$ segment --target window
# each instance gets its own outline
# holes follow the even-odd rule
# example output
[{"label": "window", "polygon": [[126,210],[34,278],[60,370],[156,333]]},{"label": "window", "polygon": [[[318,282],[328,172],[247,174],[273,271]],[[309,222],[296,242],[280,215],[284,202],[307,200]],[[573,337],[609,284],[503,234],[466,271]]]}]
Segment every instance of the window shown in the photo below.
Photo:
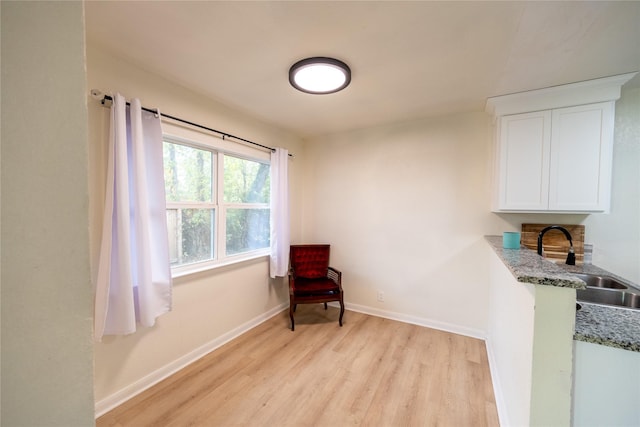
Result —
[{"label": "window", "polygon": [[226,254],[231,255],[263,248],[269,247],[270,230],[269,226],[270,166],[266,164],[225,155],[224,160],[224,182],[223,186],[224,194],[223,201],[225,212],[226,244]]},{"label": "window", "polygon": [[241,259],[254,254],[263,254],[270,245],[269,207],[270,197],[270,165],[264,161],[249,159],[223,152],[207,146],[165,138],[163,146],[165,187],[167,200],[167,218],[171,264],[175,268],[187,267],[197,263],[220,264],[236,259]]}]

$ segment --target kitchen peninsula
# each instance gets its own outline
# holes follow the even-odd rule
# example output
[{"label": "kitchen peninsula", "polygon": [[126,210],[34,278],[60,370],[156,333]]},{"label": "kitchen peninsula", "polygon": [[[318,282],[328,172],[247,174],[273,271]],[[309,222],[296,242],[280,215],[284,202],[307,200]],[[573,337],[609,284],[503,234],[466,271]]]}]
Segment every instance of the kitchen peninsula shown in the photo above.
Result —
[{"label": "kitchen peninsula", "polygon": [[[527,249],[503,249],[501,236],[486,236],[490,261],[490,315],[488,328],[487,345],[499,409],[507,425],[573,425],[581,415],[581,410],[576,410],[572,397],[576,392],[576,398],[587,394],[578,389],[583,386],[575,378],[574,359],[578,350],[584,352],[583,345],[621,353],[623,358],[631,358],[632,363],[640,363],[640,310],[630,310],[585,303],[576,311],[576,289],[584,289],[587,285],[571,273],[611,274],[595,266],[587,265],[570,266],[551,262],[542,258],[534,251]],[[575,369],[584,371],[584,366],[578,364]]]},{"label": "kitchen peninsula", "polygon": [[[586,303],[581,303],[576,315],[575,332],[574,336],[575,340],[599,344],[633,351],[640,352],[640,310],[631,310]],[[638,286],[594,265],[575,265],[557,264],[544,260],[534,252],[526,249],[518,250],[506,250],[502,248],[502,238],[498,236],[487,236],[486,239],[513,274],[519,282],[562,287],[570,287],[576,289],[584,289],[585,285],[582,280],[575,278],[574,273],[584,273],[611,276],[622,282],[634,287]]]}]

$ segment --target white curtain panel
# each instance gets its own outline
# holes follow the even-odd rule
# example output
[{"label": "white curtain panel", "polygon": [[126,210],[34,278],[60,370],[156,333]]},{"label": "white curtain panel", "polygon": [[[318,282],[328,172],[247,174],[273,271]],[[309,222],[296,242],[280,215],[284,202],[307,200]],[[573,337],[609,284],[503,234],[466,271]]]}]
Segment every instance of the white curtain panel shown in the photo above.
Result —
[{"label": "white curtain panel", "polygon": [[288,271],[290,236],[289,220],[288,167],[288,150],[280,148],[276,148],[271,154],[271,180],[270,195],[271,199],[270,214],[271,235],[270,238],[271,247],[270,262],[270,274],[271,278],[286,276]]},{"label": "white curtain panel", "polygon": [[96,287],[95,314],[95,338],[99,341],[105,335],[122,335],[134,333],[138,324],[145,327],[153,326],[158,316],[171,310],[171,277],[168,244],[163,166],[163,146],[161,125],[159,115],[142,111],[139,99],[132,100],[128,108],[124,96],[117,94],[113,98],[109,143],[107,181],[101,250]]}]

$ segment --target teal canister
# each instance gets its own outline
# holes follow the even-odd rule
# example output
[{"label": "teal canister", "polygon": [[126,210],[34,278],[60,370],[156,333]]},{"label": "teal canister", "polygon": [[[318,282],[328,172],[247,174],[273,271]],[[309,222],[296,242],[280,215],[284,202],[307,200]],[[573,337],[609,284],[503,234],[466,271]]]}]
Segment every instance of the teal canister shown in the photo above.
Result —
[{"label": "teal canister", "polygon": [[520,245],[521,233],[519,232],[503,232],[503,248],[508,249],[520,249]]}]

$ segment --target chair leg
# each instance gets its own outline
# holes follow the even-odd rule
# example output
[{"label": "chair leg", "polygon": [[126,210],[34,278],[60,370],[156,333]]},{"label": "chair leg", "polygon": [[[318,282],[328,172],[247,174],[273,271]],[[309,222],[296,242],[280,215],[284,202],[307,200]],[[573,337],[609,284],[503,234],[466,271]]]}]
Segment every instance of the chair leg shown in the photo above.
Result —
[{"label": "chair leg", "polygon": [[339,322],[340,327],[342,327],[342,322],[344,311],[344,304],[342,299],[339,301],[341,309],[340,311]]},{"label": "chair leg", "polygon": [[294,321],[294,316],[293,314],[295,310],[296,305],[290,303],[290,307],[289,312],[291,323],[291,330],[294,331],[294,326],[295,328]]},{"label": "chair leg", "polygon": [[327,310],[327,306],[328,308],[326,301],[324,304],[324,309]]}]

